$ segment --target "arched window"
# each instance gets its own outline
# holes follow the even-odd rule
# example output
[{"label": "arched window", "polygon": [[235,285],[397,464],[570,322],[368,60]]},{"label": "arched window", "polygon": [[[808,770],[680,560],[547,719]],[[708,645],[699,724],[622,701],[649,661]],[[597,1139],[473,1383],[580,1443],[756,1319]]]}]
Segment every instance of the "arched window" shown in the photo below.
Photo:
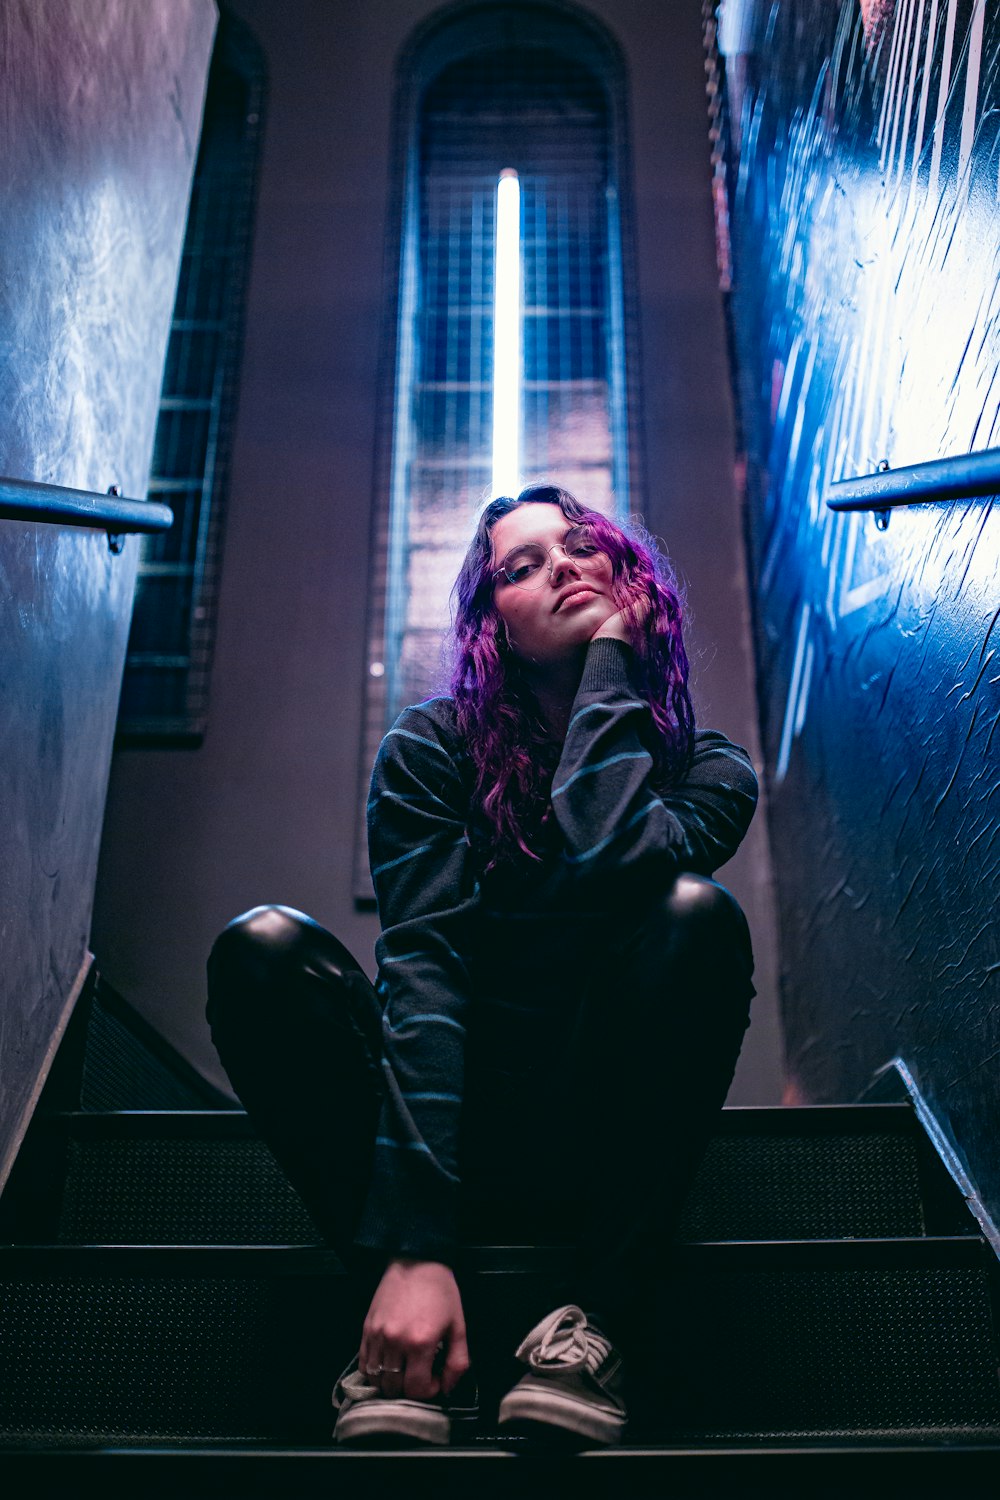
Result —
[{"label": "arched window", "polygon": [[222,12],[214,48],[163,379],[148,497],[166,502],[174,510],[175,524],[165,535],[143,538],[117,727],[118,744],[196,746],[201,740],[206,723],[225,496],[242,344],[243,320],[264,91],[262,54],[244,25]]},{"label": "arched window", "polygon": [[[401,61],[397,129],[399,178],[396,314],[392,331],[392,432],[386,435],[376,498],[363,781],[382,735],[400,709],[441,687],[448,593],[483,499],[542,477],[561,484],[607,514],[625,515],[636,487],[636,445],[629,442],[631,401],[624,268],[632,263],[622,238],[628,224],[624,81],[618,48],[594,20],[566,6],[468,3],[446,9],[421,28]],[[495,298],[503,295],[503,251],[496,241],[500,174],[516,175],[514,268],[519,295],[495,328]],[[496,387],[512,378],[501,370],[497,332],[510,334],[516,320],[515,421],[502,446],[507,471],[498,473],[493,452]],[[362,837],[359,843],[357,895],[369,893]]]}]

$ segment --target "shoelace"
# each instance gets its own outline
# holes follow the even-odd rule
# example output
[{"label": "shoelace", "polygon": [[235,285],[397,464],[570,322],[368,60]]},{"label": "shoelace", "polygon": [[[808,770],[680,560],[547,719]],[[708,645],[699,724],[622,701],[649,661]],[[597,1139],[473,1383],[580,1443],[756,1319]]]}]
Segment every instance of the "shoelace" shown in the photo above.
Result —
[{"label": "shoelace", "polygon": [[[381,1387],[372,1382],[362,1370],[355,1368],[341,1377],[334,1392],[334,1406],[339,1410],[346,1400],[356,1402],[374,1399],[399,1399],[384,1397]],[[439,1404],[455,1413],[478,1409],[478,1386],[473,1383],[470,1397],[468,1380],[464,1379],[448,1398],[442,1395],[429,1399],[428,1404]]]},{"label": "shoelace", "polygon": [[353,1401],[359,1401],[382,1396],[380,1388],[370,1381],[363,1371],[356,1369],[344,1375],[338,1383],[338,1388],[335,1394],[335,1403],[339,1408],[345,1398],[349,1398]]},{"label": "shoelace", "polygon": [[559,1369],[568,1371],[585,1367],[594,1375],[611,1351],[610,1341],[588,1323],[584,1312],[573,1304],[556,1310],[532,1329],[515,1352],[517,1358],[537,1369]]}]

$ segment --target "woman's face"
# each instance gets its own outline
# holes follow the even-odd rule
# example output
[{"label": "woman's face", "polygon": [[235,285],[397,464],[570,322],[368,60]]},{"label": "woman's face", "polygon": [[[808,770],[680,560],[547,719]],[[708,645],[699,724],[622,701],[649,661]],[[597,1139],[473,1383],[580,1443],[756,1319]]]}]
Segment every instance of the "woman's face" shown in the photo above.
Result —
[{"label": "woman's face", "polygon": [[546,503],[525,503],[501,518],[492,529],[493,568],[498,569],[511,551],[526,542],[538,542],[548,553],[552,568],[536,588],[519,587],[500,576],[494,586],[496,607],[507,628],[511,647],[520,658],[541,665],[555,664],[577,656],[597,629],[619,609],[612,596],[612,563],[603,552],[576,558],[566,555],[561,544],[568,531],[577,524],[566,519],[558,505]]}]

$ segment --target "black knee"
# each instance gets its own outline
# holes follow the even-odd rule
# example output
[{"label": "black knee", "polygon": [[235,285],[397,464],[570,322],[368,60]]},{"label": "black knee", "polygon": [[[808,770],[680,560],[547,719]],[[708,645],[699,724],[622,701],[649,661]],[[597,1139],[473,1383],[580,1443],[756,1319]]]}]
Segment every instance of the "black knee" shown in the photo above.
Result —
[{"label": "black knee", "polygon": [[336,937],[305,914],[287,906],[274,904],[257,906],[232,920],[215,941],[208,960],[209,1020],[217,1019],[221,1009],[233,1003],[242,1006],[254,998],[288,996],[301,976],[315,975],[328,982],[327,988],[335,993],[350,975],[349,983],[367,988],[367,980],[355,958]]},{"label": "black knee", "polygon": [[277,905],[260,905],[238,916],[225,927],[214,944],[209,957],[209,974],[218,972],[252,974],[271,969],[283,959],[287,959],[300,946],[309,926],[315,926],[307,916],[288,907]]},{"label": "black knee", "polygon": [[647,921],[646,934],[653,942],[665,947],[671,962],[684,971],[690,969],[706,976],[731,976],[740,980],[739,989],[748,989],[753,967],[752,945],[745,917],[739,904],[727,889],[710,878],[684,871],[665,889]]},{"label": "black knee", "polygon": [[710,878],[689,872],[678,875],[665,894],[665,905],[673,923],[691,928],[700,934],[711,929],[743,929],[746,925],[741,908],[728,890]]},{"label": "black knee", "polygon": [[295,942],[304,925],[311,924],[311,919],[290,907],[274,904],[258,905],[236,917],[225,927],[214,945],[213,950],[242,952],[263,949],[270,951],[285,949]]}]

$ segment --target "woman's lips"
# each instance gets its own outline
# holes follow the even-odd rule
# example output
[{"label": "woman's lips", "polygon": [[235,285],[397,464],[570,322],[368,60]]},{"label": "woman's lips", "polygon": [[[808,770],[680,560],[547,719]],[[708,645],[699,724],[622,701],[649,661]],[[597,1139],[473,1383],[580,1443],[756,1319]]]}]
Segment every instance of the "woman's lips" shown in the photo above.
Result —
[{"label": "woman's lips", "polygon": [[572,589],[561,597],[555,607],[555,611],[559,611],[568,605],[580,602],[596,594],[595,590],[586,586]]}]

